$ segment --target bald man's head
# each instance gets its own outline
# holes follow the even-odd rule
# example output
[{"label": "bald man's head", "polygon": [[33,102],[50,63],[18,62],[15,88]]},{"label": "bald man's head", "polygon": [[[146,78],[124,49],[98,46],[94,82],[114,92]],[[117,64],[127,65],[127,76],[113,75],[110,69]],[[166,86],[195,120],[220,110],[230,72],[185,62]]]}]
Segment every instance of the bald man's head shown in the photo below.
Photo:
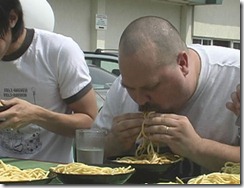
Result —
[{"label": "bald man's head", "polygon": [[129,55],[134,54],[138,51],[145,51],[145,53],[152,53],[160,59],[165,59],[160,63],[169,63],[169,59],[176,58],[179,52],[183,51],[187,51],[186,44],[182,40],[177,30],[171,23],[164,19],[159,17],[151,16],[145,16],[147,17],[142,17],[135,20],[128,25],[122,34],[119,44],[119,50],[121,54],[125,55]]}]

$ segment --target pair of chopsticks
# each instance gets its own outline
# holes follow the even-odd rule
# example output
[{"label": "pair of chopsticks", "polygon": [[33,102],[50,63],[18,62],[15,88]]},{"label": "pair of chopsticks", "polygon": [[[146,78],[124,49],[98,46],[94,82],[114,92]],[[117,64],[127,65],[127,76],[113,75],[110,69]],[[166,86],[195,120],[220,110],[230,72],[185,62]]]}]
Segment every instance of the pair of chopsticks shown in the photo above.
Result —
[{"label": "pair of chopsticks", "polygon": [[0,106],[4,106],[3,102],[2,101],[1,99],[0,101]]}]

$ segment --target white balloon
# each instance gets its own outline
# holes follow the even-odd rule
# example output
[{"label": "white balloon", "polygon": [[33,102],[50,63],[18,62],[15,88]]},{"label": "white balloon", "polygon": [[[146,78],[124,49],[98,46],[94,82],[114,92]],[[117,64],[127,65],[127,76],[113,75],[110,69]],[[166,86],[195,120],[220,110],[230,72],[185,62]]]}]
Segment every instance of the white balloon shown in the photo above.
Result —
[{"label": "white balloon", "polygon": [[45,0],[20,0],[20,2],[22,6],[24,17],[25,26],[28,28],[36,28],[52,31],[54,30],[55,19],[53,11],[49,3]]}]

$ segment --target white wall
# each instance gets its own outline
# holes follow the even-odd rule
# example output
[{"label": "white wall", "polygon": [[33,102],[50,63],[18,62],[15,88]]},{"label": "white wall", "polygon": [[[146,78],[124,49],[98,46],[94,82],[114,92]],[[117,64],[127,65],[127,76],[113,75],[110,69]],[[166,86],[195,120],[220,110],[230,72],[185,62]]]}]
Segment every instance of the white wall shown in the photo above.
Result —
[{"label": "white wall", "polygon": [[[104,31],[105,39],[105,48],[117,48],[119,39],[122,32],[129,23],[136,18],[147,15],[152,15],[161,16],[169,19],[179,30],[180,26],[180,12],[181,8],[180,6],[170,5],[149,0],[105,0],[106,3],[105,12],[108,18],[108,23],[107,30]],[[92,34],[91,27],[95,27],[94,20],[91,20],[92,16],[92,9],[91,5],[93,0],[48,0],[48,1],[53,9],[55,17],[55,25],[54,30],[55,32],[70,36],[78,43],[83,50],[91,50],[92,46],[91,42]]]},{"label": "white wall", "polygon": [[[150,15],[160,16],[170,20],[177,29],[187,37],[187,42],[190,41],[191,36],[211,37],[235,39],[240,39],[240,4],[239,0],[223,0],[223,5],[209,5],[197,6],[194,8],[194,14],[191,13],[192,9],[182,9],[182,7],[178,5],[169,4],[151,0],[47,0],[53,9],[55,17],[55,24],[54,31],[72,37],[80,46],[84,50],[94,50],[94,39],[100,40],[100,35],[104,41],[104,47],[108,49],[111,48],[117,48],[120,36],[125,27],[133,20],[141,16]],[[94,32],[95,24],[95,16],[96,11],[104,12],[107,16],[107,30],[104,31]],[[103,5],[100,9],[94,6],[93,2],[98,2]],[[182,14],[183,10],[191,11],[185,14],[184,12],[185,17]],[[194,26],[190,25],[192,18],[194,21]],[[183,18],[191,19],[185,23]]]},{"label": "white wall", "polygon": [[240,40],[240,1],[238,0],[223,0],[223,4],[221,5],[196,6],[194,9],[194,28],[193,35],[196,36],[206,37],[213,38],[225,39]]},{"label": "white wall", "polygon": [[153,15],[163,17],[170,20],[174,24],[177,29],[180,29],[180,16],[181,6],[175,6],[148,0],[106,0],[106,13],[108,17],[108,28],[106,32],[106,48],[117,48],[118,46],[119,39],[123,31],[128,24],[133,20],[142,16]]},{"label": "white wall", "polygon": [[88,50],[90,47],[90,10],[91,9],[90,4],[90,0],[48,0],[54,12],[55,20],[55,25],[54,30],[55,32],[63,34],[67,36],[71,36],[80,46],[83,50]]}]

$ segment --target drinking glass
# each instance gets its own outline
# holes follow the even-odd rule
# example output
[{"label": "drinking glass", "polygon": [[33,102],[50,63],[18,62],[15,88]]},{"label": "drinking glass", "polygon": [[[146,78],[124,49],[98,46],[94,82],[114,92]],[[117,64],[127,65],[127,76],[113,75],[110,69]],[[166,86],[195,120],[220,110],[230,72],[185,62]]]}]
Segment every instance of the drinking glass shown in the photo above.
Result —
[{"label": "drinking glass", "polygon": [[104,146],[106,131],[102,129],[96,128],[92,128],[90,129],[78,129],[77,128],[75,137],[76,145],[76,158],[77,162],[81,162],[87,164],[103,164],[104,156]]}]

